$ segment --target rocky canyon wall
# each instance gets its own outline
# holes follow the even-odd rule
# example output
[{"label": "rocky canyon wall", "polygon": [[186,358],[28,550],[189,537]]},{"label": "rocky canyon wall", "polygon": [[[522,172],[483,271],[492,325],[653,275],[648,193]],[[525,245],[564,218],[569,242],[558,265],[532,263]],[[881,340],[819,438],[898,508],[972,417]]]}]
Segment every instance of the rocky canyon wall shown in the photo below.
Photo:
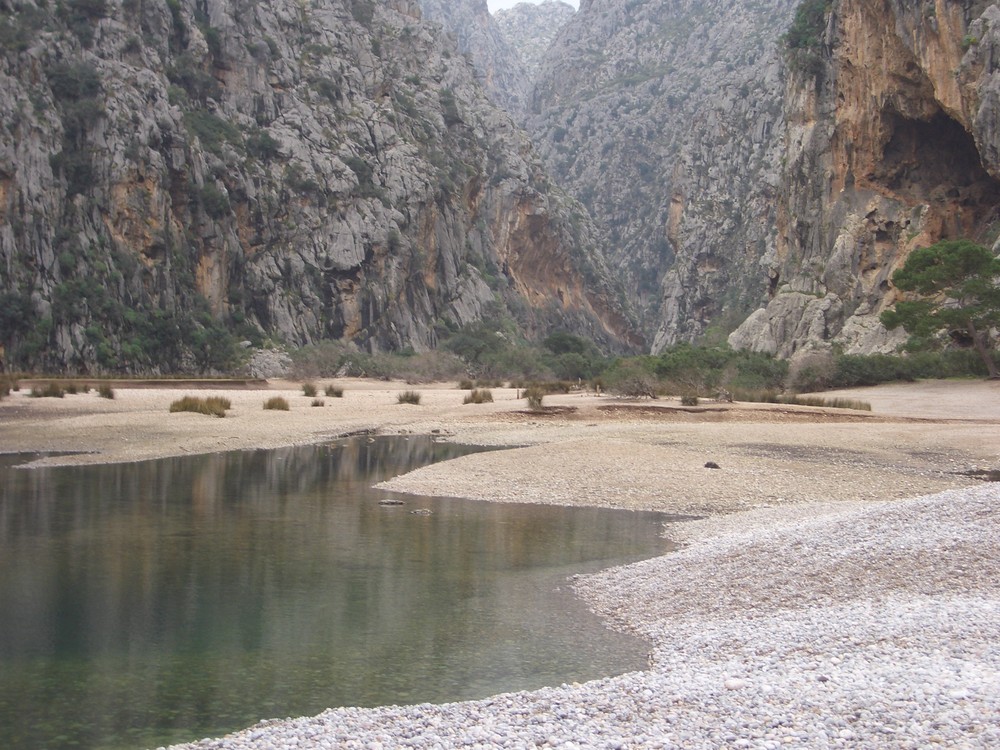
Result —
[{"label": "rocky canyon wall", "polygon": [[580,9],[561,30],[541,63],[532,98],[528,127],[554,177],[587,206],[600,229],[608,262],[624,280],[654,352],[674,343],[723,336],[760,304],[768,288],[758,262],[775,253],[777,200],[784,131],[782,112],[784,77],[779,41],[797,4],[795,0],[596,0],[580,4]]},{"label": "rocky canyon wall", "polygon": [[467,60],[423,18],[415,0],[325,0],[303,3],[286,0],[69,0],[58,5],[30,0],[0,0],[0,337],[8,366],[81,372],[212,369],[221,365],[223,341],[234,333],[257,343],[269,339],[300,345],[327,339],[355,342],[371,350],[434,347],[441,333],[494,314],[514,315],[530,334],[561,326],[616,347],[637,344],[621,291],[609,278],[587,213],[552,185],[526,136],[485,97]]},{"label": "rocky canyon wall", "polygon": [[877,316],[897,299],[890,278],[912,250],[943,239],[966,238],[994,246],[1000,229],[1000,8],[995,3],[954,1],[834,0],[826,19],[813,68],[795,70],[789,81],[785,105],[787,127],[777,217],[778,234],[774,251],[762,265],[769,281],[769,301],[729,337],[732,344],[789,357],[806,350],[837,345],[849,353],[891,352],[902,342],[902,333],[885,331]]},{"label": "rocky canyon wall", "polygon": [[570,21],[575,13],[575,8],[561,0],[545,0],[539,4],[520,2],[511,8],[498,10],[494,16],[497,27],[510,47],[517,53],[521,60],[530,85],[539,71],[542,61],[554,43],[558,33],[566,23]]},{"label": "rocky canyon wall", "polygon": [[513,49],[490,13],[486,0],[420,0],[420,6],[426,18],[439,24],[449,34],[453,36],[460,51],[468,57],[477,72],[479,81],[486,92],[498,105],[517,118],[523,114],[530,86],[528,72],[519,54]]}]

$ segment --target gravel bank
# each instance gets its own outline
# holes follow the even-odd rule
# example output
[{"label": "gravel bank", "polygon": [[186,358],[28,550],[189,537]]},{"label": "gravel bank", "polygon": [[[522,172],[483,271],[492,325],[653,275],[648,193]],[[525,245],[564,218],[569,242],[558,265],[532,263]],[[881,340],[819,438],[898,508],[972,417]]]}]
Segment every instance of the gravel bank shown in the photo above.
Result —
[{"label": "gravel bank", "polygon": [[651,669],[614,678],[464,703],[371,709],[333,709],[315,717],[268,722],[226,737],[176,747],[184,749],[545,747],[574,748],[837,748],[1000,747],[1000,489],[995,484],[864,507],[854,504],[768,509],[698,522],[687,529],[688,547],[666,556],[575,580],[580,594],[617,626],[640,633],[652,641]]}]

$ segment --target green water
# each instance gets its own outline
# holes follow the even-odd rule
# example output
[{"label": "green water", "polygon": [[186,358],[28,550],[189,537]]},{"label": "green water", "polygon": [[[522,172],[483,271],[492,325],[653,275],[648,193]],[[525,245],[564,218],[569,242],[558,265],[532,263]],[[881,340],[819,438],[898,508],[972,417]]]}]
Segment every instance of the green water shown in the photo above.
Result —
[{"label": "green water", "polygon": [[569,593],[567,575],[653,555],[662,550],[659,515],[406,497],[403,507],[379,506],[386,493],[370,489],[373,482],[470,450],[421,438],[393,438],[271,451],[242,452],[112,466],[17,469],[15,457],[0,457],[0,745],[8,750],[137,749],[222,734],[267,718],[314,714],[330,706],[452,701],[620,673],[645,666],[645,643],[610,632]]}]

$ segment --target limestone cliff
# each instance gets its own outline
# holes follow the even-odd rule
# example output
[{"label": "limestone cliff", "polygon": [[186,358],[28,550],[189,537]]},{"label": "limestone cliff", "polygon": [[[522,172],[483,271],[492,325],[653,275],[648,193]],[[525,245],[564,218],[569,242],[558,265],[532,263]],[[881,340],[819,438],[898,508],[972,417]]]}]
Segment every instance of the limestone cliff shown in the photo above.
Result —
[{"label": "limestone cliff", "polygon": [[523,62],[527,78],[532,81],[539,70],[542,61],[562,27],[574,16],[575,8],[562,0],[546,0],[540,3],[520,2],[511,8],[499,10],[493,15],[498,28],[511,48],[516,51]]},{"label": "limestone cliff", "polygon": [[756,268],[761,258],[774,251],[775,207],[783,139],[782,109],[783,69],[777,41],[787,27],[796,0],[597,0],[584,3],[561,31],[542,63],[533,94],[530,130],[554,176],[590,209],[604,236],[606,253],[638,306],[654,352],[674,342],[696,340],[714,328],[727,332],[758,304],[767,287]]},{"label": "limestone cliff", "polygon": [[730,336],[731,344],[790,356],[806,348],[837,344],[850,354],[893,350],[903,334],[886,332],[877,317],[896,297],[889,278],[912,249],[944,239],[963,237],[993,245],[1000,229],[1000,7],[995,3],[946,0],[836,0],[830,5],[813,65],[798,69],[789,80],[785,108],[788,123],[775,250],[763,267],[769,279],[769,301]]},{"label": "limestone cliff", "polygon": [[438,23],[454,37],[460,50],[467,55],[477,71],[480,82],[487,93],[497,104],[517,118],[524,112],[529,86],[529,77],[522,59],[504,36],[488,9],[487,0],[420,0],[421,8],[427,18]]},{"label": "limestone cliff", "polygon": [[627,316],[597,251],[590,222],[580,206],[553,188],[525,135],[485,97],[464,57],[421,14],[415,0],[328,0],[251,3],[238,0],[71,0],[58,4],[32,0],[0,0],[0,338],[9,366],[76,371],[210,369],[222,365],[227,331],[258,342],[270,338],[300,345],[324,339],[353,340],[370,349],[432,348],[441,332],[499,312],[513,313],[530,333],[558,324],[605,341],[634,342]]}]

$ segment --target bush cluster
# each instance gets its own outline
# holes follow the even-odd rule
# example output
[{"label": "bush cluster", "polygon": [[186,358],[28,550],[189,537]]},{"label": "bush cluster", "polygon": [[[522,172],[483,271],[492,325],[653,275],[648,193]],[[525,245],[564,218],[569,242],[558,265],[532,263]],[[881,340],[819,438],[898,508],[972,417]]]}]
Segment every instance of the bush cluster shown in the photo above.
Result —
[{"label": "bush cluster", "polygon": [[953,350],[944,352],[914,352],[905,356],[877,354],[869,355],[848,355],[827,353],[814,358],[808,366],[790,376],[788,386],[792,390],[800,392],[820,391],[830,389],[871,386],[889,382],[910,382],[920,379],[938,379],[958,377],[986,377],[988,372],[980,357],[972,350]]},{"label": "bush cluster", "polygon": [[93,44],[96,24],[108,15],[108,8],[105,0],[68,0],[68,2],[59,4],[57,8],[57,13],[67,24],[70,29],[78,38],[84,47],[88,48]]},{"label": "bush cluster", "polygon": [[238,148],[242,148],[242,135],[238,127],[228,120],[222,118],[207,110],[197,109],[185,113],[184,118],[185,125],[190,133],[198,137],[205,148],[216,155],[220,154],[224,144],[228,143]]},{"label": "bush cluster", "polygon": [[263,161],[270,161],[281,156],[280,143],[266,131],[258,128],[251,130],[245,141],[245,147],[248,155]]},{"label": "bush cluster", "polygon": [[465,363],[468,370],[477,374],[478,379],[510,378],[515,380],[536,381],[552,379],[581,381],[593,378],[607,366],[609,361],[592,342],[573,334],[558,332],[546,337],[539,347],[519,340],[514,326],[508,321],[491,320],[470,324],[456,331],[442,331],[443,348],[455,354]]},{"label": "bush cluster", "polygon": [[24,52],[30,48],[39,32],[45,28],[47,21],[47,17],[44,11],[39,7],[35,7],[29,4],[21,4],[14,15],[0,19],[0,48],[14,52]]},{"label": "bush cluster", "polygon": [[351,13],[355,21],[366,27],[370,27],[373,21],[375,9],[373,0],[352,0],[349,4]]},{"label": "bush cluster", "polygon": [[104,106],[100,96],[102,92],[101,78],[97,69],[89,63],[70,63],[61,62],[49,64],[45,71],[50,89],[59,109],[63,126],[63,137],[60,151],[49,156],[50,167],[65,178],[69,196],[84,192],[91,187],[93,179],[92,147],[88,141],[88,132],[104,114]]},{"label": "bush cluster", "polygon": [[[197,106],[205,106],[209,99],[217,99],[221,96],[222,88],[217,79],[209,72],[205,70],[201,62],[189,53],[184,53],[176,58],[175,63],[166,69],[166,75],[171,84],[182,92],[180,104],[189,105],[194,102]],[[200,120],[210,114],[205,110],[201,110],[193,119]],[[199,123],[194,124],[195,129],[205,123]]]},{"label": "bush cluster", "polygon": [[220,219],[227,215],[230,211],[231,207],[228,196],[216,184],[208,183],[199,192],[199,196],[201,204],[207,215],[214,219]]},{"label": "bush cluster", "polygon": [[419,354],[409,351],[370,354],[338,342],[325,342],[291,352],[293,363],[292,376],[302,379],[345,376],[403,380],[409,383],[440,382],[455,379],[464,391],[476,387],[500,387],[504,380],[527,383],[550,380],[581,382],[597,377],[611,362],[592,342],[573,334],[557,333],[545,339],[540,346],[518,339],[517,326],[511,321],[482,321],[453,330],[444,325],[439,331],[439,349]]},{"label": "bush cluster", "polygon": [[[704,398],[731,397],[748,401],[763,393],[802,392],[929,378],[987,375],[975,352],[958,350],[949,352],[917,352],[904,355],[846,355],[827,352],[800,361],[792,372],[788,362],[763,353],[733,350],[727,346],[676,345],[658,354],[616,358],[603,357],[592,343],[571,334],[554,334],[541,347],[517,341],[508,330],[481,322],[445,336],[444,349],[421,354],[365,354],[347,345],[325,343],[293,352],[294,374],[303,379],[341,375],[404,380],[409,383],[454,380],[460,390],[502,387],[505,381],[514,389],[536,388],[544,393],[565,393],[584,383],[618,395],[633,398],[655,398],[661,395],[690,395]],[[586,361],[586,369],[572,371],[588,377],[556,378],[560,363],[577,356]]]},{"label": "bush cluster", "polygon": [[408,383],[441,382],[458,379],[466,372],[466,365],[452,353],[445,351],[435,351],[418,354],[410,352],[368,354],[351,345],[338,342],[328,341],[289,352],[293,361],[291,376],[301,379],[343,377],[365,377],[387,380],[402,380]]},{"label": "bush cluster", "polygon": [[735,351],[727,346],[711,347],[699,347],[689,344],[679,344],[656,355],[620,359],[601,374],[601,384],[610,392],[633,398],[646,397],[655,398],[659,395],[675,394],[696,395],[714,395],[723,390],[782,389],[789,369],[788,364],[769,355],[745,351]]},{"label": "bush cluster", "polygon": [[988,371],[974,351],[962,350],[939,352],[916,352],[903,355],[847,355],[830,352],[819,352],[798,362],[794,370],[790,371],[788,362],[764,354],[733,350],[727,347],[698,347],[681,343],[655,356],[641,356],[620,359],[602,373],[597,381],[609,392],[632,398],[674,394],[715,397],[721,394],[741,400],[761,400],[757,397],[765,393],[777,394],[783,391],[804,392],[875,385],[888,382],[911,381],[924,378],[985,377]]},{"label": "bush cluster", "polygon": [[[75,324],[82,325],[88,341],[94,348],[98,365],[107,372],[145,372],[157,367],[162,372],[175,372],[180,362],[201,372],[226,372],[235,368],[243,354],[235,335],[228,330],[227,323],[213,317],[205,300],[197,295],[186,298],[195,310],[168,311],[141,305],[127,306],[109,291],[108,277],[96,269],[106,268],[105,263],[96,263],[85,272],[89,275],[65,279],[53,289],[51,314],[42,316],[33,308],[29,295],[18,291],[0,293],[0,344],[6,347],[10,362],[21,368],[44,370],[49,364],[52,336],[57,327]],[[120,262],[112,257],[107,264]]]},{"label": "bush cluster", "polygon": [[556,380],[533,380],[529,381],[519,380],[515,380],[511,382],[511,387],[519,389],[529,389],[534,388],[540,390],[544,395],[553,394],[563,394],[570,393],[577,384],[566,381]]},{"label": "bush cluster", "polygon": [[[459,390],[472,390],[478,388],[499,388],[504,386],[503,380],[498,378],[483,378],[475,379],[465,378],[460,380],[457,386]],[[521,387],[523,386],[512,384],[511,387]]]}]

